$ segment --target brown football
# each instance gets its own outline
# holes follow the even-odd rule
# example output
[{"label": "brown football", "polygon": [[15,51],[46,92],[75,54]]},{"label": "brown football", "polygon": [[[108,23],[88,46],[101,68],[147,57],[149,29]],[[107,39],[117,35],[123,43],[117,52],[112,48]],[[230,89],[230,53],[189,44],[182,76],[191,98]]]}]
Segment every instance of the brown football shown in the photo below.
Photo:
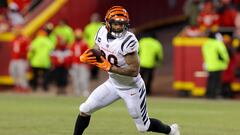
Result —
[{"label": "brown football", "polygon": [[101,57],[101,52],[99,50],[95,49],[91,49],[88,51],[92,52],[93,56],[95,56],[97,61],[98,62],[102,62]]}]

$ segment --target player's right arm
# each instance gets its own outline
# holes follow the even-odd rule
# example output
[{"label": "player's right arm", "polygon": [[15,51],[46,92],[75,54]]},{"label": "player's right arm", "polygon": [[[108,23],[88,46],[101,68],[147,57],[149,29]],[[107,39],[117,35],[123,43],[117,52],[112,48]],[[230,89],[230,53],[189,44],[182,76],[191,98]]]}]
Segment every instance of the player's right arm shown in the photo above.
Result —
[{"label": "player's right arm", "polygon": [[132,76],[130,77],[135,77],[139,74],[140,68],[140,62],[138,54],[138,42],[136,38],[133,34],[129,34],[124,40],[121,45],[121,52],[124,57],[125,62],[127,66],[120,67],[115,65],[112,65],[111,69],[110,67],[110,72],[116,73],[121,75]]},{"label": "player's right arm", "polygon": [[[127,65],[126,67],[120,67],[115,65],[111,65],[103,56],[102,59],[103,63],[96,62],[96,66],[106,71],[107,71],[118,74],[128,76],[135,77],[138,75],[140,68],[140,63],[138,55],[138,42],[134,35],[129,35],[123,42],[120,47],[121,47],[121,52],[124,57],[125,61]],[[98,46],[97,44],[96,46]]]},{"label": "player's right arm", "polygon": [[110,64],[110,62],[108,62],[105,58],[101,56],[101,58],[103,62],[99,63],[101,62],[96,62],[95,65],[100,68],[106,71],[119,74],[122,75],[128,76],[135,77],[138,75],[139,71],[140,64],[137,52],[131,52],[133,53],[126,54],[124,58],[126,62],[126,64],[129,66],[125,67],[120,67],[113,65]]},{"label": "player's right arm", "polygon": [[114,65],[112,65],[111,69],[110,67],[110,72],[116,73],[122,75],[130,76],[135,77],[138,75],[140,69],[139,66],[140,68],[140,63],[139,58],[137,52],[132,52],[134,53],[130,53],[126,55],[125,54],[124,60],[125,58],[126,64],[129,66],[122,68],[123,67],[118,67]]}]

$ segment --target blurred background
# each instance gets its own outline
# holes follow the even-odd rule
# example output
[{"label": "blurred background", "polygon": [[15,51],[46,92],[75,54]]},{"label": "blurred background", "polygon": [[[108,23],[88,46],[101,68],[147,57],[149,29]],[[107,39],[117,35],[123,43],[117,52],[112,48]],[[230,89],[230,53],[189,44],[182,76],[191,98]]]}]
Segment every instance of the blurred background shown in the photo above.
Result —
[{"label": "blurred background", "polygon": [[[141,71],[146,71],[141,73],[149,89],[148,96],[156,96],[205,97],[208,84],[217,83],[211,88],[216,90],[215,94],[212,98],[239,98],[240,86],[239,50],[240,28],[240,0],[164,0],[166,1],[152,0],[147,2],[142,0],[121,1],[111,0],[66,0],[1,0],[0,9],[0,92],[35,93],[87,96],[96,87],[107,79],[107,74],[93,67],[85,65],[79,62],[78,58],[84,49],[93,48],[94,36],[100,26],[104,25],[104,19],[106,11],[111,7],[115,5],[120,5],[126,8],[130,16],[130,31],[134,33],[139,40],[140,48],[139,53],[141,62]],[[221,61],[227,65],[222,68],[214,68],[214,70],[209,70],[209,64],[202,49],[211,34],[212,32],[215,38],[220,42],[224,44],[226,51],[222,55],[228,57],[226,61],[222,61],[222,56],[215,50],[206,54],[216,54]],[[220,72],[214,80],[219,80],[211,83],[209,77],[212,72]],[[217,60],[211,59],[209,63],[213,63]],[[153,59],[144,63],[149,58]]]}]

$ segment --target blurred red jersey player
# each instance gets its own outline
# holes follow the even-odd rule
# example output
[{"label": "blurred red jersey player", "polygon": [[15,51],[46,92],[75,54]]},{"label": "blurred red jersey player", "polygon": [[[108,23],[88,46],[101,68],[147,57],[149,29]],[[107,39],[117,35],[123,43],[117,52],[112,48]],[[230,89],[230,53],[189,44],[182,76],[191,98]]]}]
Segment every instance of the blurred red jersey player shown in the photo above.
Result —
[{"label": "blurred red jersey player", "polygon": [[75,33],[75,41],[72,45],[71,47],[72,57],[72,64],[70,72],[72,79],[75,95],[79,96],[81,95],[87,97],[89,94],[89,84],[90,74],[89,67],[87,64],[83,63],[80,61],[80,57],[88,48],[88,44],[83,40],[82,31],[81,29],[76,29],[74,33]]},{"label": "blurred red jersey player", "polygon": [[51,58],[53,66],[53,71],[56,82],[58,89],[57,94],[66,94],[66,87],[68,83],[68,70],[71,64],[71,52],[68,47],[67,44],[66,40],[64,40],[61,36],[57,36],[57,42],[56,46],[54,50],[51,54]]},{"label": "blurred red jersey player", "polygon": [[15,88],[16,88],[15,90],[19,92],[28,92],[28,83],[26,75],[28,68],[27,56],[28,48],[30,43],[30,39],[27,37],[20,34],[14,40],[12,46],[11,59],[9,67],[10,76],[11,75],[14,81]]},{"label": "blurred red jersey player", "polygon": [[198,18],[198,23],[201,29],[203,30],[210,29],[214,29],[214,27],[218,27],[219,23],[219,15],[216,13],[215,8],[212,1],[206,1],[203,8],[200,12]]}]

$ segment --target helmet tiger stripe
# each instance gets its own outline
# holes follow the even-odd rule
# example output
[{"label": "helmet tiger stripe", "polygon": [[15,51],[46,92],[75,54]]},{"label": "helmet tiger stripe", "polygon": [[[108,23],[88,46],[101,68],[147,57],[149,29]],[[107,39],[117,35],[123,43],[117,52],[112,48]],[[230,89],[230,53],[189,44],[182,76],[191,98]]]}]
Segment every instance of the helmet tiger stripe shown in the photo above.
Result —
[{"label": "helmet tiger stripe", "polygon": [[125,25],[126,23],[126,29],[128,29],[129,23],[129,15],[125,8],[124,8],[121,6],[114,6],[110,8],[107,12],[105,17],[106,27],[109,33],[110,31],[111,33],[111,21],[119,21],[124,23]]}]

